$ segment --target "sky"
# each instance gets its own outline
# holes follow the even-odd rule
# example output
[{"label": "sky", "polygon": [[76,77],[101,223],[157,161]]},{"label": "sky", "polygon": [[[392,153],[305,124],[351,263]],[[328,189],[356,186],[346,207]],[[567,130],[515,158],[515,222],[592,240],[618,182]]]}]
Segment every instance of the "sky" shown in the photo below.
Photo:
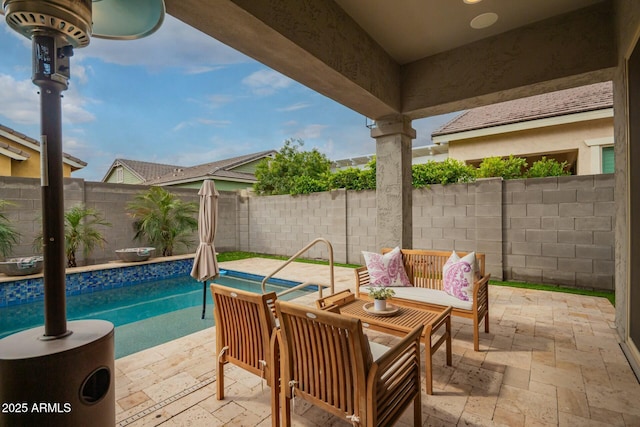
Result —
[{"label": "sky", "polygon": [[[71,62],[71,78],[62,100],[63,151],[86,162],[87,166],[71,176],[91,181],[101,181],[116,158],[153,162],[184,166],[192,166],[267,150],[279,150],[287,139],[296,138],[304,141],[304,151],[316,148],[332,160],[375,153],[375,140],[371,138],[364,116],[306,87],[168,15],[161,28],[148,38],[131,41],[117,41],[92,38],[88,47],[75,49]],[[0,124],[38,140],[40,133],[40,102],[37,88],[31,81],[31,41],[8,27],[4,19],[0,16]],[[414,147],[431,144],[430,133],[454,117],[456,113],[413,121],[418,137],[413,142]]]}]

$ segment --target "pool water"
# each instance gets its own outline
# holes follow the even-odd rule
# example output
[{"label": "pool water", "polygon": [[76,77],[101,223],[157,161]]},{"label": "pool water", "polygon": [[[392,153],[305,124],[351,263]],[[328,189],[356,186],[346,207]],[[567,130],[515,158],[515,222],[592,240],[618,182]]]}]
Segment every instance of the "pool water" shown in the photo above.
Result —
[{"label": "pool water", "polygon": [[[112,322],[116,328],[115,333],[115,357],[119,358],[136,352],[213,326],[213,309],[211,293],[207,286],[207,308],[205,312],[205,318],[201,320],[203,284],[187,276],[67,297],[67,320],[100,319]],[[44,321],[44,301],[0,308],[0,338],[27,329],[43,325]],[[226,286],[261,293],[260,283],[254,280],[222,275],[214,281]],[[268,284],[266,290],[278,292],[285,290],[286,286]],[[303,290],[284,295],[283,299],[292,299],[304,294]]]}]

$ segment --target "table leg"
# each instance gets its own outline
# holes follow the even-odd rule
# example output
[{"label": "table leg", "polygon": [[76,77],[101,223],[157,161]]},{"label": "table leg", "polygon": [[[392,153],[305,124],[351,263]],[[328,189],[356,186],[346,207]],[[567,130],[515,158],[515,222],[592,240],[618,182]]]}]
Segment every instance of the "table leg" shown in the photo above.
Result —
[{"label": "table leg", "polygon": [[432,356],[433,352],[432,345],[431,326],[426,327],[424,332],[425,336],[424,338],[425,350],[425,377],[426,391],[428,395],[432,395],[433,393],[432,361]]}]

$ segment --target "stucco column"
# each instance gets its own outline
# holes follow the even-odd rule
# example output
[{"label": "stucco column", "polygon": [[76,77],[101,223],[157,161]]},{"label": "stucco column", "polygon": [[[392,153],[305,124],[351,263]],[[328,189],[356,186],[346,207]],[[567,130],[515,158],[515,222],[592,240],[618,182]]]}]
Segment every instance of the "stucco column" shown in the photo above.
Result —
[{"label": "stucco column", "polygon": [[411,120],[405,116],[396,116],[376,120],[376,127],[371,130],[371,136],[376,139],[377,175],[376,179],[377,227],[376,248],[400,246],[402,248],[412,248],[412,151],[412,141],[416,136],[416,132],[411,126]]}]

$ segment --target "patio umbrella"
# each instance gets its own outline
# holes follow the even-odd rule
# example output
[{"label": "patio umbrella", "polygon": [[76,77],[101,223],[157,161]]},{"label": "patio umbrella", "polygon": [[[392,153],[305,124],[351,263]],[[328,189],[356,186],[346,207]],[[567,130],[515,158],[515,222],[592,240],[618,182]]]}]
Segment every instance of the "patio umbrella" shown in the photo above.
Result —
[{"label": "patio umbrella", "polygon": [[209,180],[204,180],[201,188],[198,193],[200,197],[200,201],[198,223],[198,232],[200,242],[195,255],[191,276],[199,281],[203,281],[203,302],[202,319],[204,319],[206,307],[207,286],[207,280],[214,278],[219,274],[219,271],[214,244],[218,211],[218,198],[219,194],[216,189],[213,181]]}]

